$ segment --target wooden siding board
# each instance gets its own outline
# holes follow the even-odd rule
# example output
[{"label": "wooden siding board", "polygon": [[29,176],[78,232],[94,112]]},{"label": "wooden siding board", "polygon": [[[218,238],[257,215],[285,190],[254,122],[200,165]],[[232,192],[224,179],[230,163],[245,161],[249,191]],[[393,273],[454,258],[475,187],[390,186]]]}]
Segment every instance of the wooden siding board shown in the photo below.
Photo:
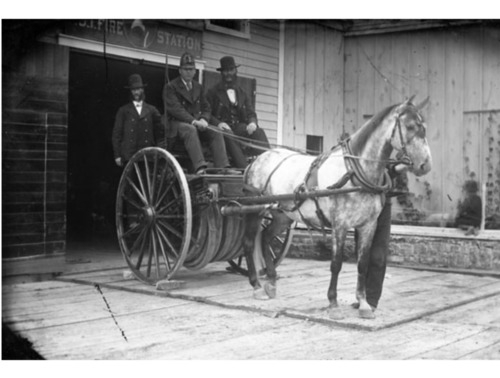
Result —
[{"label": "wooden siding board", "polygon": [[399,33],[392,36],[392,70],[391,81],[394,86],[392,95],[394,103],[400,103],[411,96],[410,89],[410,82],[409,78],[410,70],[410,58],[409,37],[408,33]]},{"label": "wooden siding board", "polygon": [[424,100],[429,95],[428,84],[428,55],[429,35],[427,31],[421,32],[410,34],[410,44],[411,48],[410,55],[410,88],[409,93],[416,96],[415,101],[417,103]]},{"label": "wooden siding board", "polygon": [[433,159],[433,166],[431,171],[428,175],[431,182],[432,195],[439,204],[439,207],[433,208],[434,212],[445,213],[444,202],[450,202],[447,192],[443,186],[444,182],[444,176],[447,169],[448,161],[446,155],[446,149],[443,143],[443,138],[447,138],[444,133],[445,115],[445,54],[445,37],[443,32],[435,32],[429,40],[428,59],[428,73],[429,77],[428,88],[431,95],[430,102],[426,109],[428,129],[428,139]]},{"label": "wooden siding board", "polygon": [[[297,30],[296,39],[296,45],[294,81],[295,92],[294,101],[294,131],[296,139],[295,140],[294,146],[300,148],[305,146],[301,144],[297,144],[299,135],[304,137],[305,131],[305,77],[306,65],[305,58],[306,60],[305,52],[307,43],[305,25],[300,24],[296,26]],[[305,142],[305,137],[300,139]]]},{"label": "wooden siding board", "polygon": [[357,93],[359,89],[358,75],[359,69],[359,52],[357,40],[356,38],[349,38],[344,40],[345,50],[345,62],[344,97],[344,121],[343,125],[346,131],[351,134],[357,129],[358,121],[358,108],[359,110]]},{"label": "wooden siding board", "polygon": [[324,97],[322,102],[323,106],[324,151],[325,151],[336,145],[343,131],[343,113],[344,109],[343,102],[343,87],[344,81],[343,77],[344,69],[344,49],[341,34],[325,28],[325,33],[324,48],[325,52],[323,57],[324,61]]},{"label": "wooden siding board", "polygon": [[[422,101],[427,97],[429,92],[428,85],[428,36],[426,31],[409,33],[406,40],[407,46],[408,68],[406,75],[408,82],[404,89],[408,96],[416,96],[413,102],[418,103]],[[409,175],[409,180],[412,190],[418,202],[420,210],[427,216],[434,212],[439,203],[429,190],[430,184],[428,175],[417,179],[414,175]],[[422,109],[422,115],[426,118],[428,108]],[[406,98],[395,99],[396,102],[404,100]]]},{"label": "wooden siding board", "polygon": [[374,64],[380,72],[376,72],[374,76],[374,108],[372,114],[374,114],[394,103],[392,96],[392,86],[394,81],[390,72],[393,70],[392,59],[392,43],[391,39],[383,38],[383,36],[374,36],[375,50],[375,55],[373,61]]},{"label": "wooden siding board", "polygon": [[[450,31],[446,31],[445,60],[445,95],[446,117],[443,131],[445,136],[449,142],[446,147],[446,159],[447,163],[444,178],[444,186],[447,190],[448,195],[456,199],[461,197],[461,188],[463,184],[463,174],[464,158],[461,138],[463,134],[458,131],[463,129],[463,94],[464,90],[463,69],[463,59],[464,41],[463,34]],[[456,213],[456,203],[451,203],[448,201],[445,208],[447,213]],[[450,160],[455,163],[449,164]]]},{"label": "wooden siding board", "polygon": [[325,109],[324,104],[325,99],[328,95],[326,88],[325,61],[325,42],[326,36],[324,28],[315,25],[314,30],[313,42],[315,60],[314,65],[314,87],[313,106],[313,116],[310,122],[312,122],[312,127],[310,127],[313,133],[312,135],[321,136],[324,138],[324,127],[325,129],[324,112]]},{"label": "wooden siding board", "polygon": [[500,29],[497,25],[497,28],[484,26],[483,41],[484,60],[483,61],[483,75],[482,79],[483,85],[483,110],[496,109],[500,109]]},{"label": "wooden siding board", "polygon": [[483,131],[482,135],[481,154],[482,169],[481,176],[481,184],[486,183],[486,194],[485,203],[486,207],[485,214],[487,218],[491,217],[495,218],[497,222],[500,220],[500,111],[496,112],[491,112],[481,115],[482,122],[481,127]]},{"label": "wooden siding board", "polygon": [[296,89],[294,85],[295,71],[295,56],[297,51],[296,46],[296,27],[287,23],[285,25],[284,57],[283,68],[284,71],[283,76],[283,96],[283,141],[284,145],[294,146],[294,130],[295,128],[294,123],[295,95]]},{"label": "wooden siding board", "polygon": [[360,85],[358,88],[358,113],[356,129],[359,129],[365,122],[364,115],[373,115],[375,111],[374,104],[375,84],[374,86],[375,75],[378,75],[372,64],[373,64],[375,49],[375,42],[374,44],[375,37],[370,37],[359,41],[358,47],[360,50],[359,59],[359,81]]},{"label": "wooden siding board", "polygon": [[475,178],[482,182],[481,171],[481,141],[482,137],[481,132],[481,113],[468,113],[471,112],[482,110],[482,93],[483,81],[478,79],[482,77],[483,54],[482,33],[482,29],[477,27],[466,30],[466,38],[464,38],[464,92],[463,96],[464,122],[464,127],[461,135],[462,139],[464,162],[463,179],[470,178],[473,173],[476,177]]},{"label": "wooden siding board", "polygon": [[316,135],[315,124],[315,109],[314,105],[316,98],[317,87],[322,84],[316,81],[316,74],[320,68],[317,65],[316,47],[315,46],[317,37],[316,32],[315,25],[307,24],[305,27],[305,36],[306,40],[305,47],[305,55],[304,60],[305,64],[304,87],[304,127],[303,132],[307,135]]}]

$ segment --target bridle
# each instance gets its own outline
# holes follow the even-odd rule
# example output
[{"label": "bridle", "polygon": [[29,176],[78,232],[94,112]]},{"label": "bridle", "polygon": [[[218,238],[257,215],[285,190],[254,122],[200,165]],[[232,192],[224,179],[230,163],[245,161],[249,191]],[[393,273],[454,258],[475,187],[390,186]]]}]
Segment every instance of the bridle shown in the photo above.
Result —
[{"label": "bridle", "polygon": [[[412,136],[410,140],[406,142],[403,137],[401,122],[401,118],[405,111],[402,111],[397,115],[395,125],[391,137],[391,144],[396,151],[398,151],[398,155],[400,155],[397,160],[393,162],[394,165],[399,164],[404,164],[409,166],[413,166],[413,163],[410,158],[407,149],[407,145],[416,137],[418,133]],[[396,132],[398,133],[400,141],[400,148],[395,147],[393,142]]]}]

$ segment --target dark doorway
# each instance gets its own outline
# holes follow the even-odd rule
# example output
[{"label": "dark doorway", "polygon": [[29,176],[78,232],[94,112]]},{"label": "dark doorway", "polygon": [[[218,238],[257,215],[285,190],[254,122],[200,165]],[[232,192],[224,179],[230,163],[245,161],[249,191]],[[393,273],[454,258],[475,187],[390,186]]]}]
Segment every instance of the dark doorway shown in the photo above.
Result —
[{"label": "dark doorway", "polygon": [[[75,52],[70,54],[68,128],[68,165],[67,232],[68,250],[72,248],[72,243],[104,243],[117,246],[115,227],[115,196],[122,169],[115,165],[111,142],[111,138],[115,115],[118,108],[129,101],[129,91],[125,88],[130,74],[139,73],[146,84],[146,101],[155,106],[163,113],[162,98],[161,94],[164,81],[164,66],[140,63],[128,60]],[[169,67],[171,78],[177,75],[177,68]]]}]

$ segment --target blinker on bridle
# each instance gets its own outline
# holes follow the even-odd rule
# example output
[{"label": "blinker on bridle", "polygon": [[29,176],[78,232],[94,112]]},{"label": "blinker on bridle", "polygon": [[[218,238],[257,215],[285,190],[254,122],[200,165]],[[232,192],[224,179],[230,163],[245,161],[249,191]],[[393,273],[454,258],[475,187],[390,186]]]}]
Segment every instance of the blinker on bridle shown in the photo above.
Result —
[{"label": "blinker on bridle", "polygon": [[[393,139],[397,129],[399,136],[401,148],[399,149],[393,146],[397,151],[402,153],[402,156],[394,163],[400,164],[404,164],[409,166],[413,166],[413,163],[410,158],[407,151],[407,142],[404,140],[402,130],[401,122],[401,118],[405,111],[401,111],[396,118],[396,123],[391,136],[391,140]],[[419,133],[416,133],[408,142],[411,142],[415,137]]]}]

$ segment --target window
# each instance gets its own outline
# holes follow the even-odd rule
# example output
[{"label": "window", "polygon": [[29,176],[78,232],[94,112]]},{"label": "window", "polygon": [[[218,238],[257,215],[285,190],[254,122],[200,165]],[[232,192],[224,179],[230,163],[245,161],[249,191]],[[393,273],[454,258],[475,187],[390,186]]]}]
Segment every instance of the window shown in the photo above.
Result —
[{"label": "window", "polygon": [[306,140],[306,148],[310,154],[315,152],[319,154],[323,152],[323,137],[321,136],[317,136],[307,135]]},{"label": "window", "polygon": [[250,25],[249,20],[223,19],[212,19],[210,20],[206,20],[205,23],[206,29],[212,31],[226,34],[242,38],[250,39]]}]

